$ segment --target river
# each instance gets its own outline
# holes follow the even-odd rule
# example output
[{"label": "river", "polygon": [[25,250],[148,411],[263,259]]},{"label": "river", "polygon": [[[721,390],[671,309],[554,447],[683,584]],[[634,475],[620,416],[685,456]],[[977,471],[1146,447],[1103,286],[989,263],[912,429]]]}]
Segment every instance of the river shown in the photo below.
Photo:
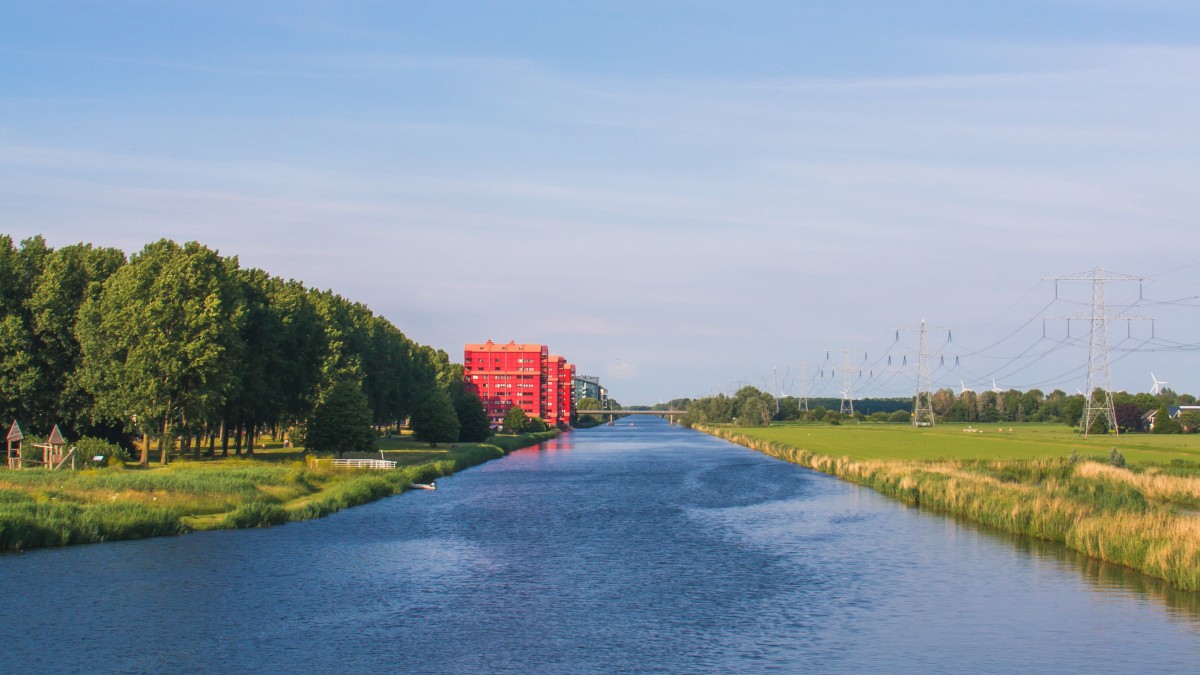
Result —
[{"label": "river", "polygon": [[659,420],[640,420],[573,433],[441,480],[437,491],[413,491],[325,518],[263,530],[207,532],[177,537],[47,550],[0,557],[0,622],[6,637],[0,651],[0,672],[243,672],[764,672],[1185,672],[1200,663],[1200,603],[1197,596],[1115,567],[1084,559],[1055,546],[1000,535],[902,504],[870,491]]}]

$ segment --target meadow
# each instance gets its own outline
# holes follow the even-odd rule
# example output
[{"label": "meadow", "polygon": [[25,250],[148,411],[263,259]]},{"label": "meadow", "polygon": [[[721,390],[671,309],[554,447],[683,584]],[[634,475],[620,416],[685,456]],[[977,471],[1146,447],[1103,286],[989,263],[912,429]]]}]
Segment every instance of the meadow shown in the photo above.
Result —
[{"label": "meadow", "polygon": [[[0,469],[0,551],[18,551],[33,548],[177,534],[198,530],[270,526],[294,520],[314,518],[404,491],[414,482],[426,482],[552,438],[556,432],[518,436],[496,436],[487,442],[432,448],[403,437],[379,440],[384,458],[399,462],[395,470],[351,470],[310,467],[304,460],[304,451],[269,446],[250,456],[177,460],[167,466],[139,467],[122,463],[76,471],[37,469],[14,471]],[[379,452],[363,456],[379,459]]]},{"label": "meadow", "polygon": [[1173,462],[1196,462],[1200,471],[1200,434],[1174,435],[1136,434],[1115,435],[1093,434],[1084,439],[1071,427],[1056,423],[1034,424],[980,424],[944,423],[931,428],[915,429],[908,425],[886,424],[847,424],[836,426],[808,423],[782,423],[760,428],[743,427],[735,428],[738,433],[856,460],[1006,460],[1068,457],[1074,452],[1084,456],[1107,457],[1115,446],[1131,464],[1169,464]]},{"label": "meadow", "polygon": [[917,506],[965,518],[1006,532],[1056,542],[1089,556],[1128,567],[1169,582],[1182,589],[1200,591],[1200,444],[1195,437],[1144,435],[1078,437],[1065,425],[943,425],[925,430],[898,425],[845,425],[793,424],[760,428],[704,427],[700,429],[773,456],[858,483]]}]

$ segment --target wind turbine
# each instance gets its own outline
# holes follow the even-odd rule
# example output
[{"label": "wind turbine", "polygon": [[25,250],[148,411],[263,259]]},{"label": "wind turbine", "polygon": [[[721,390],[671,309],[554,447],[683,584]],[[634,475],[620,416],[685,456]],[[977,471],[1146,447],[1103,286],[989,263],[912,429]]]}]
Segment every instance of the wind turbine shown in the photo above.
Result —
[{"label": "wind turbine", "polygon": [[967,393],[969,391],[965,386],[965,382],[964,382],[960,380],[960,382],[961,390],[960,395]]},{"label": "wind turbine", "polygon": [[997,385],[995,380],[993,377],[993,382],[992,389],[991,389],[993,392],[998,394],[1004,392]]},{"label": "wind turbine", "polygon": [[1165,381],[1159,381],[1153,373],[1151,373],[1153,384],[1151,392],[1152,394],[1157,395],[1162,391],[1163,386],[1169,383]]}]

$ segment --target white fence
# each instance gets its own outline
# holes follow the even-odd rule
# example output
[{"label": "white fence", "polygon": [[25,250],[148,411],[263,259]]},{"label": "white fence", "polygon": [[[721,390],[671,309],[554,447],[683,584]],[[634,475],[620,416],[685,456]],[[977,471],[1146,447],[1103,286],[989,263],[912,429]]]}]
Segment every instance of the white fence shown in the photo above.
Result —
[{"label": "white fence", "polygon": [[316,466],[326,465],[335,468],[379,469],[395,469],[398,463],[394,461],[375,459],[309,459]]}]

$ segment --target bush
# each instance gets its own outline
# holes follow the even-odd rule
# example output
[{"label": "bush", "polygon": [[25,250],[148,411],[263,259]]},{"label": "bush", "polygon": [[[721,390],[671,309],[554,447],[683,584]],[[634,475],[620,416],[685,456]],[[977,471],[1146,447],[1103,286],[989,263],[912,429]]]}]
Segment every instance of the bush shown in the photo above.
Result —
[{"label": "bush", "polygon": [[109,465],[130,461],[129,453],[119,445],[103,439],[88,437],[84,437],[74,444],[80,466],[87,466],[95,456],[104,456]]},{"label": "bush", "polygon": [[288,430],[286,435],[290,443],[293,448],[301,448],[306,447],[306,430],[304,425],[298,425],[292,427]]},{"label": "bush", "polygon": [[1121,452],[1115,447],[1113,447],[1108,458],[1107,463],[1113,467],[1122,468],[1126,467],[1126,461]]}]

